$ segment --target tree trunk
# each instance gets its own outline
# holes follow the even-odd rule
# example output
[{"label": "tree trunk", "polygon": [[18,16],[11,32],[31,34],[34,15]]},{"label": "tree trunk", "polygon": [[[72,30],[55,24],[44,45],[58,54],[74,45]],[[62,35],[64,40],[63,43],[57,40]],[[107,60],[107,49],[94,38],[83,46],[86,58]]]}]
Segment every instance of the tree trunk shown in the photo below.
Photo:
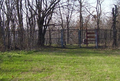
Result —
[{"label": "tree trunk", "polygon": [[[79,22],[80,23],[80,27],[79,30],[81,30],[81,32],[80,32],[80,37],[81,37],[81,39],[83,38],[83,18],[82,18],[82,1],[80,0],[79,3],[80,4],[80,10],[79,13],[80,13],[79,19],[80,18],[80,22]],[[80,43],[79,45],[81,47],[81,42]],[[81,41],[83,41],[81,40]]]},{"label": "tree trunk", "polygon": [[52,43],[51,38],[51,29],[49,29],[49,45],[50,47]]},{"label": "tree trunk", "polygon": [[45,38],[43,33],[41,32],[42,30],[43,29],[39,28],[38,35],[38,46],[44,47],[42,46],[44,46]]},{"label": "tree trunk", "polygon": [[69,44],[69,21],[67,16],[67,44]]},{"label": "tree trunk", "polygon": [[20,49],[24,49],[24,32],[23,23],[23,19],[22,6],[22,0],[17,0],[16,3],[17,14],[18,18],[18,22],[19,28],[18,28],[20,40]]},{"label": "tree trunk", "polygon": [[10,49],[11,47],[11,41],[10,30],[9,26],[10,20],[11,19],[7,18],[7,25],[6,23],[7,27],[6,29],[7,31],[7,49]]},{"label": "tree trunk", "polygon": [[3,38],[3,33],[4,33],[3,29],[1,15],[0,18],[0,51],[5,51],[5,46],[4,42],[5,42]]},{"label": "tree trunk", "polygon": [[13,19],[11,19],[12,21],[11,20],[12,24],[12,29],[13,39],[12,37],[13,41],[13,47],[12,45],[14,51],[16,46],[16,42],[15,35],[16,37],[15,26],[15,20]]},{"label": "tree trunk", "polygon": [[[0,49],[2,48],[2,26],[1,26],[1,22],[3,22],[1,21],[1,17],[0,17]],[[1,50],[0,50],[1,51]]]},{"label": "tree trunk", "polygon": [[113,19],[113,48],[115,46],[116,48],[117,44],[117,34],[116,23],[117,11],[117,6],[115,4],[115,8],[112,9]]},{"label": "tree trunk", "polygon": [[43,29],[43,27],[44,19],[39,18],[38,21],[38,46],[43,47],[44,45],[45,39],[44,35],[45,37],[45,29]]}]

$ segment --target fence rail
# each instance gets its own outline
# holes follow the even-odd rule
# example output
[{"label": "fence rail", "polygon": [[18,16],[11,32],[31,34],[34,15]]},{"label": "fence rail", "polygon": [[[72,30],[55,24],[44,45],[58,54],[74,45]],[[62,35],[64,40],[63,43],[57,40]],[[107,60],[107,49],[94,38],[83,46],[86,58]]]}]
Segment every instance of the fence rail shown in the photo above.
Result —
[{"label": "fence rail", "polygon": [[[45,45],[56,45],[61,46],[62,41],[61,43],[62,39],[64,41],[62,42],[66,45],[82,44],[83,44],[83,41],[86,37],[86,30],[82,30],[80,34],[82,35],[79,35],[79,30],[77,29],[69,29],[69,31],[68,31],[67,29],[63,29],[65,30],[62,32],[59,28],[58,30],[47,30],[45,36]],[[6,48],[8,47],[12,49],[20,48],[20,43],[21,45],[20,38],[20,33],[17,31],[5,31],[4,36],[4,40]],[[23,42],[24,44],[24,48],[31,49],[36,47],[37,46],[38,36],[38,32],[37,30],[32,32],[31,34],[31,32],[26,30],[23,34],[24,34],[24,39],[23,37],[24,42]],[[111,46],[113,41],[113,31],[109,29],[100,29],[98,34],[99,38],[99,43],[100,45]],[[117,31],[118,35],[117,38],[118,36],[117,40],[118,38],[118,42],[120,42],[120,31]],[[93,41],[88,42],[91,44],[95,44],[95,42]],[[63,37],[62,36],[61,32],[62,33],[63,33]],[[69,35],[67,35],[68,33],[69,32],[69,33]]]}]

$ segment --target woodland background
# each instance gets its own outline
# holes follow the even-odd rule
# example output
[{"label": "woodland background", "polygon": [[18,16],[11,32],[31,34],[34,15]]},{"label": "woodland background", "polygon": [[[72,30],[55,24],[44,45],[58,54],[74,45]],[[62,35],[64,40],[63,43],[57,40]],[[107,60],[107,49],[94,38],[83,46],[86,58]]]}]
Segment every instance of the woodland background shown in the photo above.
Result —
[{"label": "woodland background", "polygon": [[[70,44],[70,36],[71,32],[69,31],[77,30],[75,31],[79,30],[83,31],[87,28],[88,29],[97,29],[99,30],[108,29],[113,32],[115,26],[116,37],[115,38],[116,41],[114,41],[114,36],[115,35],[111,35],[111,38],[107,40],[113,40],[113,41],[109,42],[109,44],[112,43],[111,45],[120,47],[119,46],[120,36],[120,10],[120,1],[118,0],[119,1],[116,0],[115,7],[114,4],[112,5],[113,9],[111,9],[111,12],[104,11],[102,3],[105,1],[103,0],[96,0],[95,5],[96,6],[94,6],[86,1],[88,0],[1,0],[0,3],[0,50],[10,50],[21,49],[19,50],[29,49],[40,48],[46,45],[46,44],[50,45],[52,44],[51,39],[52,41],[51,37],[53,37],[58,41],[57,45],[58,44],[60,43],[61,29],[65,29],[66,33],[65,32],[66,42],[68,44]],[[115,12],[114,8],[115,9],[117,9],[117,12],[115,16],[116,18],[114,21],[113,12]],[[72,36],[76,37],[75,36],[74,34],[78,32],[73,32]],[[84,34],[84,32],[82,32],[82,37]],[[77,40],[79,39],[72,38],[72,39]],[[105,31],[104,30],[104,35],[105,35]],[[52,32],[57,32],[57,35],[56,33]],[[106,35],[110,35],[108,34],[106,34]],[[108,36],[106,36],[106,37],[110,37]],[[48,41],[48,43],[45,42]]]}]

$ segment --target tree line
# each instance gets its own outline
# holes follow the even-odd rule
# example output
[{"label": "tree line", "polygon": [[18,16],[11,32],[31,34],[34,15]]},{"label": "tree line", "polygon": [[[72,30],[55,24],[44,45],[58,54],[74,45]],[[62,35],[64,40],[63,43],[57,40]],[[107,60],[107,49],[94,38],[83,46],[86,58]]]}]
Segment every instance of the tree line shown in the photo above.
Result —
[{"label": "tree line", "polygon": [[[52,24],[56,25],[54,23],[60,24],[61,29],[65,29],[66,28],[68,32],[71,26],[72,27],[77,28],[81,30],[85,27],[90,27],[91,25],[91,24],[95,23],[95,24],[98,29],[102,26],[99,24],[107,25],[111,19],[111,16],[105,19],[106,23],[103,23],[101,15],[102,15],[102,8],[101,10],[102,2],[105,0],[96,0],[96,3],[95,10],[91,10],[91,6],[88,5],[91,5],[84,0],[1,0],[0,3],[0,47],[4,47],[4,49],[17,49],[17,48],[21,49],[25,49],[27,47],[25,46],[32,47],[34,43],[32,42],[37,42],[36,45],[40,47],[44,46],[46,30],[50,28],[48,27]],[[37,30],[38,30],[37,35],[38,37],[37,41],[31,41],[35,39],[34,37],[36,32],[36,30]],[[69,31],[67,34],[67,41],[69,44]],[[95,20],[92,22],[89,20],[91,19]],[[75,17],[75,14],[79,14],[79,15]],[[16,37],[20,38],[19,39],[19,41],[17,40]],[[76,23],[74,24],[73,25],[73,20]],[[77,22],[75,19],[73,18],[77,18]],[[18,41],[20,46],[16,46],[18,45]],[[27,40],[24,39],[27,38]],[[84,14],[85,12],[85,16]],[[119,5],[119,2],[118,3]],[[119,19],[119,16],[118,17]]]},{"label": "tree line", "polygon": [[[45,40],[44,36],[46,32],[47,26],[49,23],[52,17],[52,15],[54,11],[56,6],[60,1],[61,0],[1,0],[0,3],[0,26],[1,30],[0,34],[1,38],[1,45],[4,41],[5,43],[5,48],[10,49],[11,47],[11,39],[13,39],[14,43],[12,47],[15,48],[16,46],[15,42],[16,38],[16,31],[19,33],[17,33],[20,40],[20,49],[25,49],[25,45],[24,36],[26,31],[30,32],[27,34],[30,39],[32,39],[33,34],[35,31],[35,29],[38,29],[38,39],[37,44],[40,46],[44,46],[44,40]],[[11,30],[13,34],[13,38],[11,38],[10,33]],[[33,40],[29,41],[32,42],[32,41]],[[8,40],[5,40],[6,39]]]}]

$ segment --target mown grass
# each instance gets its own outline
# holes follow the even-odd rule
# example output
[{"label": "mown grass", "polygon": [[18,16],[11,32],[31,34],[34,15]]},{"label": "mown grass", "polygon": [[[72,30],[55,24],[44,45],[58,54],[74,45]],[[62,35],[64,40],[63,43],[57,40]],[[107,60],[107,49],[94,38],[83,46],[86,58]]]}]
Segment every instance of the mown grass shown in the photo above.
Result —
[{"label": "mown grass", "polygon": [[120,81],[120,50],[101,49],[94,49],[78,48],[74,49],[72,48],[68,49],[54,48],[47,48],[37,51],[20,51],[2,52],[0,54],[0,81]]}]

